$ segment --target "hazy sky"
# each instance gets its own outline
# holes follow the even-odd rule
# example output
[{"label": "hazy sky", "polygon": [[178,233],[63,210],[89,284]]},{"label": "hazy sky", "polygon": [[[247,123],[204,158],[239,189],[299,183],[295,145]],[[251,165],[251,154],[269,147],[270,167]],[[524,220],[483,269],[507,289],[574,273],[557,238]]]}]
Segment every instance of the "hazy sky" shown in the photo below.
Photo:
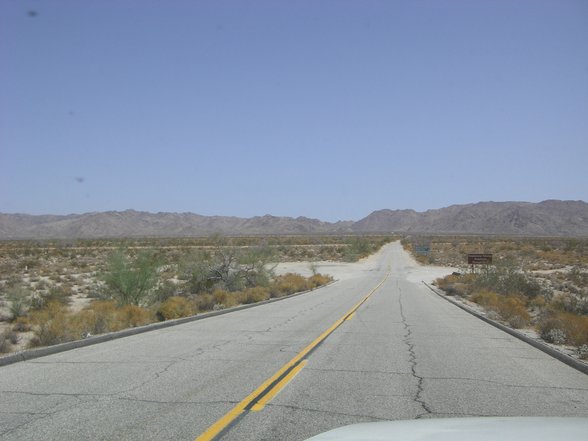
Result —
[{"label": "hazy sky", "polygon": [[60,214],[129,209],[243,216],[267,214],[357,220],[381,208],[426,210],[458,203],[513,200],[537,202],[546,199],[588,199],[588,0],[476,1],[296,1],[0,0],[0,213]]}]

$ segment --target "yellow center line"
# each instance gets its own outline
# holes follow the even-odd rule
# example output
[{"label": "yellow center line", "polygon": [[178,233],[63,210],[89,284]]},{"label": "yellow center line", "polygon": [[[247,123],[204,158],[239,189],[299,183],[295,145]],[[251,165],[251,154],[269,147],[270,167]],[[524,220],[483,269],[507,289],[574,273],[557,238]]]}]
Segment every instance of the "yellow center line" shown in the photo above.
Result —
[{"label": "yellow center line", "polygon": [[346,319],[346,321],[348,321],[352,319],[353,319],[354,315],[355,317],[356,312],[353,312],[353,313],[349,315]]},{"label": "yellow center line", "polygon": [[367,301],[369,297],[381,287],[391,273],[389,271],[378,285],[371,290],[367,295],[342,317],[287,363],[226,414],[218,420],[199,436],[194,441],[211,441],[217,436],[230,424],[248,409],[259,411],[303,368],[306,363],[303,359],[322,342],[338,327],[347,319],[351,317],[360,306]]},{"label": "yellow center line", "polygon": [[305,366],[309,360],[302,360],[300,364],[295,367],[273,388],[256,403],[250,410],[257,412],[262,410],[268,402],[272,400]]}]

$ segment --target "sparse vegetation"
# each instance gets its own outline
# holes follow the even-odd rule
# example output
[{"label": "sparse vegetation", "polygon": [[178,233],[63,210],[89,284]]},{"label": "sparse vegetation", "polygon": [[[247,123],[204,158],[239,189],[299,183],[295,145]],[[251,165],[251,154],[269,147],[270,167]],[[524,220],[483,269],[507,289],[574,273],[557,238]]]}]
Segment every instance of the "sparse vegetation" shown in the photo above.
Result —
[{"label": "sparse vegetation", "polygon": [[296,275],[276,276],[273,272],[274,262],[297,260],[345,260],[358,258],[376,249],[391,238],[380,236],[367,236],[354,241],[344,236],[306,236],[225,238],[217,236],[210,238],[142,239],[57,241],[0,241],[0,322],[10,322],[10,331],[19,344],[10,343],[11,339],[3,338],[3,350],[14,350],[15,346],[44,346],[153,322],[280,297],[302,290],[312,290],[330,281],[330,277],[319,274],[315,269],[309,279]]},{"label": "sparse vegetation", "polygon": [[350,238],[346,242],[347,246],[344,250],[344,260],[348,262],[354,262],[375,252],[391,239],[387,238],[382,238],[378,240],[374,240],[371,238],[360,236],[355,236]]},{"label": "sparse vegetation", "polygon": [[[435,284],[449,295],[457,295],[483,306],[490,315],[516,328],[531,326],[537,329],[542,338],[551,343],[575,346],[581,358],[588,356],[581,348],[588,343],[588,239],[521,239],[459,237],[409,238],[404,241],[405,247],[414,252],[414,243],[430,243],[430,254],[427,259],[439,264],[461,268],[461,272],[437,280]],[[473,270],[466,265],[466,254],[475,252],[493,253],[494,265]]]}]

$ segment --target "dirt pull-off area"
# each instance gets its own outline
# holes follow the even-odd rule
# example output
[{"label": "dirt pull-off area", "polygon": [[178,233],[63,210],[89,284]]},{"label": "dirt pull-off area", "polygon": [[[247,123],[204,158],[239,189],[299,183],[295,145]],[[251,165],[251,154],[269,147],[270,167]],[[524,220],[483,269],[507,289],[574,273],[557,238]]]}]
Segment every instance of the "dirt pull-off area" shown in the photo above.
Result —
[{"label": "dirt pull-off area", "polygon": [[[275,268],[276,274],[283,274],[291,272],[300,274],[304,276],[309,276],[316,272],[330,276],[337,280],[345,280],[353,278],[366,271],[371,271],[379,268],[383,265],[388,265],[391,263],[382,261],[382,256],[387,247],[395,247],[401,250],[401,246],[399,241],[385,245],[377,252],[356,262],[350,263],[328,261],[306,262],[283,262],[278,264]],[[446,266],[423,265],[417,262],[409,253],[403,251],[395,254],[401,261],[401,265],[404,270],[404,277],[410,281],[431,283],[436,279],[448,275],[457,270],[457,268]]]}]

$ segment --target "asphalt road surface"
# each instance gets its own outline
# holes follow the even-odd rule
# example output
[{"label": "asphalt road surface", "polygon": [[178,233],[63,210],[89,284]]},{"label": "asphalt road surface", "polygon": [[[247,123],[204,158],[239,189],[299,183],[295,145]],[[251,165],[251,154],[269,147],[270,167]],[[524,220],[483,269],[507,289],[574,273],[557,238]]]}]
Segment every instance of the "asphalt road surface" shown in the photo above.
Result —
[{"label": "asphalt road surface", "polygon": [[[0,368],[0,440],[182,440],[207,439],[219,431],[218,440],[302,440],[329,429],[358,422],[439,417],[496,416],[588,416],[588,377],[534,348],[473,317],[432,293],[418,279],[430,277],[395,242],[361,264],[332,267],[340,281],[327,287],[278,302],[66,352]],[[276,372],[289,367],[294,369],[273,387],[266,387]]]}]

